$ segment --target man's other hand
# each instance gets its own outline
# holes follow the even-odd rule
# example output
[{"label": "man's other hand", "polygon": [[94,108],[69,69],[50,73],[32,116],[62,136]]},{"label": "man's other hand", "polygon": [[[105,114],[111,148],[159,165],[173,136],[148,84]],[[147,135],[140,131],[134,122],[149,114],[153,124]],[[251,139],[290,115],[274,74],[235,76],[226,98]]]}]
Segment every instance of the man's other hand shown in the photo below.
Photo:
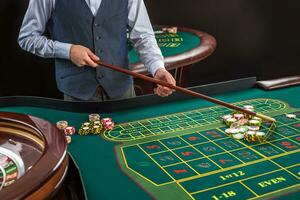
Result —
[{"label": "man's other hand", "polygon": [[[165,69],[163,68],[157,70],[154,76],[154,78],[168,83],[174,85],[176,85],[176,82],[172,75]],[[162,97],[164,97],[168,96],[172,94],[174,90],[164,86],[158,85],[158,87],[154,89],[154,93]]]},{"label": "man's other hand", "polygon": [[98,56],[97,56],[89,49],[83,46],[79,45],[72,45],[70,51],[70,58],[73,63],[79,67],[85,66],[87,65],[92,67],[96,67],[99,65],[93,61],[99,61],[100,60]]}]

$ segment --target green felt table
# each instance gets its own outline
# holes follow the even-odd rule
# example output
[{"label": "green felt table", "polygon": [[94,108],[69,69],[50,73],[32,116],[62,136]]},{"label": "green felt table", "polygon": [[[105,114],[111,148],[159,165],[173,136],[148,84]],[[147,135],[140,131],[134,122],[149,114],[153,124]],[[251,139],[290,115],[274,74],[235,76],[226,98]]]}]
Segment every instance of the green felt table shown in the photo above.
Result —
[{"label": "green felt table", "polygon": [[[184,53],[184,52],[189,51],[195,48],[201,44],[201,38],[197,35],[194,33],[180,30],[179,32],[175,33],[160,32],[158,28],[155,33],[155,35],[158,45],[160,48],[164,57],[168,57]],[[136,63],[140,62],[139,58],[136,52],[130,43],[129,48],[130,46],[129,57],[130,63]]]},{"label": "green felt table", "polygon": [[[255,106],[257,110],[274,117],[279,121],[278,126],[267,144],[251,144],[244,141],[236,141],[224,134],[224,125],[220,122],[219,117],[231,111],[225,108],[216,106],[203,100],[182,97],[177,100],[169,102],[165,100],[160,103],[149,103],[138,105],[134,108],[123,109],[102,113],[103,117],[112,117],[118,126],[112,131],[106,132],[102,135],[84,136],[74,135],[69,146],[69,152],[79,168],[86,193],[88,199],[215,199],[253,199],[273,197],[300,199],[300,193],[300,162],[300,86],[272,91],[265,91],[255,88],[250,88],[239,91],[222,93],[214,96],[228,102],[234,102],[240,105],[250,104]],[[21,101],[11,106],[0,106],[0,111],[23,113],[32,115],[54,122],[64,119],[78,128],[82,122],[87,121],[89,113],[66,111],[59,109],[36,106],[23,106]],[[297,113],[297,119],[287,119],[284,113]],[[157,97],[149,96],[141,100],[150,102]],[[79,103],[75,106],[85,106]]]},{"label": "green felt table", "polygon": [[[216,46],[216,42],[215,38],[207,33],[198,30],[187,28],[182,27],[178,27],[178,33],[169,33],[161,30],[167,26],[154,26],[155,35],[158,45],[160,48],[165,59],[165,65],[168,70],[177,69],[197,62],[203,59],[212,54]],[[129,57],[130,65],[133,71],[140,73],[147,74],[148,72],[144,65],[140,61],[139,57],[133,46],[131,42],[129,42]]]}]

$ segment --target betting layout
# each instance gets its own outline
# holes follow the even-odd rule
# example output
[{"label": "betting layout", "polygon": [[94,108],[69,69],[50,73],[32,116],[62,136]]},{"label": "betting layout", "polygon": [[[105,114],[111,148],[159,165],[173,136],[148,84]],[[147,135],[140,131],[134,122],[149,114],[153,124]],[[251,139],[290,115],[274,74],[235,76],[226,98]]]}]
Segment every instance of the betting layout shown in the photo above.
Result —
[{"label": "betting layout", "polygon": [[[113,130],[104,132],[105,139],[122,143],[116,147],[118,161],[123,171],[136,182],[158,199],[169,199],[171,193],[182,199],[205,199],[209,197],[216,200],[224,198],[243,199],[252,199],[275,195],[279,192],[283,192],[300,187],[300,114],[299,109],[290,108],[287,104],[281,101],[272,99],[255,99],[235,104],[239,106],[253,105],[257,111],[274,117],[278,120],[277,126],[267,143],[263,144],[257,142],[251,143],[246,140],[234,140],[225,133],[227,127],[219,121],[222,116],[230,114],[231,110],[218,106],[164,116],[117,125]],[[262,131],[267,131],[269,127],[265,122],[262,126]],[[296,118],[287,118],[286,114],[296,115]]]}]

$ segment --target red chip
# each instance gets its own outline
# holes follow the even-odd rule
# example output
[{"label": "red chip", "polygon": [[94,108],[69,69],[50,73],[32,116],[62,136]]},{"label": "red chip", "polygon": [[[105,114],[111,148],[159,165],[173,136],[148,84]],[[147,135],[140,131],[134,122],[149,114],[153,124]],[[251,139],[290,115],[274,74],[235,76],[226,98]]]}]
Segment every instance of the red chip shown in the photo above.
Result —
[{"label": "red chip", "polygon": [[113,129],[115,125],[114,122],[110,121],[111,122],[106,122],[104,125],[107,130],[112,130]]},{"label": "red chip", "polygon": [[103,118],[101,121],[101,122],[103,125],[107,123],[108,122],[112,122],[112,118]]},{"label": "red chip", "polygon": [[66,135],[73,135],[75,132],[75,127],[70,126],[68,127],[67,127],[64,131]]}]

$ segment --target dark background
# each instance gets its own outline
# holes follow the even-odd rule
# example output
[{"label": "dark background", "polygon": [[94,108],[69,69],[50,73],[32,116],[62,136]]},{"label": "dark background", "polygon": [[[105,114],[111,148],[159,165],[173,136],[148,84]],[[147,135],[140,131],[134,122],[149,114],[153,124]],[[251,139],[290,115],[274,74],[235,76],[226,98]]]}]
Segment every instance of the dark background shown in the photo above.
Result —
[{"label": "dark background", "polygon": [[[153,24],[167,24],[198,29],[209,33],[216,37],[218,44],[217,48],[213,55],[189,68],[185,73],[185,82],[188,86],[252,76],[257,76],[260,80],[300,74],[300,38],[300,28],[299,24],[300,14],[300,1],[295,1],[263,0],[229,0],[225,1],[215,0],[188,0],[184,1],[174,0],[145,0],[151,20]],[[55,84],[53,60],[39,58],[21,50],[16,42],[19,29],[28,4],[28,0],[0,0],[0,24],[1,28],[0,35],[0,96],[9,95],[31,95],[61,98]]]}]

